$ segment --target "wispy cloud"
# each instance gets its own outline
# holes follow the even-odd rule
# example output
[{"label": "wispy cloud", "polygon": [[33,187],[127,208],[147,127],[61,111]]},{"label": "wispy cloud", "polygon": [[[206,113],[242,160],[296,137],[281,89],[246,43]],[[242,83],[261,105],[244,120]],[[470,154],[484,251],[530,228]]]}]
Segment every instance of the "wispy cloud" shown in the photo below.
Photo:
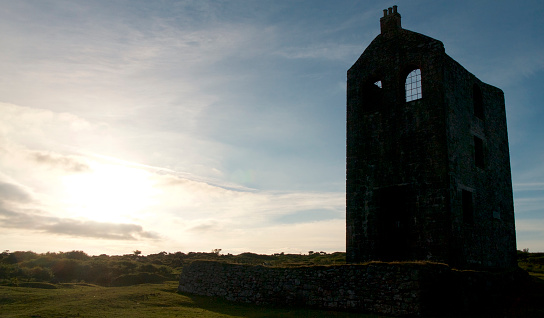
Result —
[{"label": "wispy cloud", "polygon": [[355,55],[360,54],[361,46],[359,45],[346,44],[342,45],[327,43],[309,47],[308,46],[294,47],[283,48],[274,53],[283,57],[293,59],[326,59],[343,61],[347,59],[348,57],[351,58]]},{"label": "wispy cloud", "polygon": [[[36,147],[59,150],[62,147],[73,146],[81,141],[88,141],[88,135],[99,134],[99,130],[103,128],[102,123],[95,125],[84,119],[71,113],[65,112],[57,112],[41,108],[36,108],[0,102],[0,114],[6,121],[0,128],[0,145],[6,150],[13,149],[20,145],[28,147]],[[28,154],[36,160],[46,159],[43,154]]]},{"label": "wispy cloud", "polygon": [[124,224],[101,222],[86,220],[58,219],[43,225],[37,228],[53,234],[61,234],[80,237],[89,237],[101,239],[121,240],[159,239],[160,235],[154,232],[144,231],[142,226],[134,224]]},{"label": "wispy cloud", "polygon": [[528,219],[516,220],[516,230],[519,232],[535,232],[540,233],[544,238],[544,232],[543,234],[542,229],[544,229],[544,220],[541,218],[538,218],[534,219]]},{"label": "wispy cloud", "polygon": [[544,190],[544,182],[529,182],[527,183],[514,183],[513,185],[514,191],[533,191]]},{"label": "wispy cloud", "polygon": [[50,152],[34,151],[30,153],[30,158],[36,162],[36,163],[46,165],[55,168],[59,168],[69,172],[79,173],[80,172],[89,172],[93,169],[85,162],[78,158],[71,156],[64,156],[56,154]]},{"label": "wispy cloud", "polygon": [[32,232],[45,232],[53,234],[64,235],[75,237],[82,237],[111,240],[131,240],[154,239],[161,238],[158,234],[153,232],[145,231],[142,226],[134,224],[124,224],[92,221],[92,220],[62,218],[43,215],[42,211],[18,211],[12,207],[6,206],[0,201],[0,224],[3,228],[22,229]]},{"label": "wispy cloud", "polygon": [[4,228],[9,229],[24,229],[33,232],[44,232],[55,234],[77,237],[86,237],[102,239],[119,240],[157,239],[161,237],[156,233],[144,230],[142,226],[135,224],[123,224],[107,222],[99,222],[91,220],[66,218],[60,217],[42,210],[43,207],[36,200],[30,192],[22,187],[12,183],[6,182],[0,182],[0,225]]},{"label": "wispy cloud", "polygon": [[482,77],[498,87],[505,88],[518,85],[534,75],[544,70],[544,57],[541,53],[540,48],[527,47],[523,48],[514,48],[514,45],[509,51],[502,54],[495,58],[485,62],[485,69],[480,70]]},{"label": "wispy cloud", "polygon": [[157,186],[163,190],[160,199],[164,206],[170,206],[170,210],[186,211],[179,216],[172,215],[172,217],[186,220],[205,219],[212,217],[217,220],[229,220],[239,225],[246,224],[266,223],[272,220],[278,220],[279,216],[292,214],[315,209],[334,211],[339,219],[343,217],[345,198],[343,193],[329,192],[296,192],[284,193],[231,188],[227,185],[216,185],[174,176],[161,175],[154,178]]},{"label": "wispy cloud", "polygon": [[216,233],[220,231],[223,231],[224,227],[224,224],[229,222],[219,222],[219,220],[213,219],[201,219],[203,220],[198,220],[191,222],[187,225],[187,231],[205,235],[207,233]]},{"label": "wispy cloud", "polygon": [[26,203],[31,201],[32,199],[30,194],[19,186],[13,184],[0,181],[0,200],[13,201],[18,202],[22,202]]},{"label": "wispy cloud", "polygon": [[516,213],[522,214],[530,212],[539,211],[540,211],[544,212],[544,198],[540,195],[538,196],[522,198],[515,198],[514,205],[515,205]]}]

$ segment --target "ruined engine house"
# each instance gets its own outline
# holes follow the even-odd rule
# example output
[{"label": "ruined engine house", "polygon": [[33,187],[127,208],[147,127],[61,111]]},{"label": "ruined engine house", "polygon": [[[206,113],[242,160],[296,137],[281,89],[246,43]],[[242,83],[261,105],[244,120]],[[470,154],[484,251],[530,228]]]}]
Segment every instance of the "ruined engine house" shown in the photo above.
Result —
[{"label": "ruined engine house", "polygon": [[443,42],[401,27],[401,17],[395,6],[384,11],[384,16],[380,19],[381,33],[374,39],[347,73],[347,181],[346,185],[347,223],[347,260],[352,263],[374,260],[428,260],[447,263],[458,268],[507,268],[516,265],[515,226],[511,174],[504,97],[502,90],[482,82],[445,53]]}]

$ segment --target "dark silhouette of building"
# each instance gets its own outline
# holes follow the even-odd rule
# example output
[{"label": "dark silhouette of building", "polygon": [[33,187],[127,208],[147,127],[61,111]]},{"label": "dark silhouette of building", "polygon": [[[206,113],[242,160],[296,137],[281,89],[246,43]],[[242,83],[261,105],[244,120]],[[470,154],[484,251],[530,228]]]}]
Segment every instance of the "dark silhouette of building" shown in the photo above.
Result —
[{"label": "dark silhouette of building", "polygon": [[443,262],[459,268],[507,268],[516,265],[515,225],[504,97],[502,90],[482,82],[446,54],[442,42],[418,33],[402,29],[400,15],[396,6],[385,11],[380,21],[381,31],[347,73],[347,262],[410,260],[427,260]]}]

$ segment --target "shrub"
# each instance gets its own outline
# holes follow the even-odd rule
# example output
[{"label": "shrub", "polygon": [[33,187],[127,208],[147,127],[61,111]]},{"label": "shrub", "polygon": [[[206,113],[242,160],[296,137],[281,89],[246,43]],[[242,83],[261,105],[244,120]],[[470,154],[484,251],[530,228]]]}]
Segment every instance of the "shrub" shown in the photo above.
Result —
[{"label": "shrub", "polygon": [[0,279],[3,279],[8,280],[12,278],[17,276],[21,277],[23,276],[23,272],[21,268],[16,264],[0,264]]},{"label": "shrub", "polygon": [[31,279],[38,281],[48,281],[52,280],[53,276],[54,276],[51,270],[52,269],[35,266],[37,267],[35,267],[28,269],[28,274]]},{"label": "shrub", "polygon": [[82,260],[82,261],[90,259],[90,255],[89,257],[85,252],[81,251],[74,251],[76,250],[68,252],[67,252],[62,255],[64,258],[77,260]]},{"label": "shrub", "polygon": [[52,271],[54,275],[54,278],[60,282],[70,282],[77,279],[78,269],[79,264],[80,266],[80,261],[69,259],[61,259],[56,262],[52,267]]},{"label": "shrub", "polygon": [[153,283],[162,283],[168,280],[168,278],[157,274],[151,273],[146,273],[142,273],[122,275],[114,279],[111,284],[113,286],[127,286],[140,284]]},{"label": "shrub", "polygon": [[154,265],[150,264],[142,264],[138,266],[137,271],[140,272],[154,273],[157,272],[157,268]]}]

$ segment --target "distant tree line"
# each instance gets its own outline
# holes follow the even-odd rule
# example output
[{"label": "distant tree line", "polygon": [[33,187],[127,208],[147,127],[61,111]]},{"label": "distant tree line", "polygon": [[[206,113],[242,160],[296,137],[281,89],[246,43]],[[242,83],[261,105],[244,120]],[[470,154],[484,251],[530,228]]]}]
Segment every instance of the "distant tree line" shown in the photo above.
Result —
[{"label": "distant tree line", "polygon": [[127,254],[120,256],[109,256],[104,254],[97,256],[90,256],[82,251],[36,253],[29,251],[5,251],[0,254],[0,284],[17,284],[23,282],[78,283],[87,283],[105,286],[119,286],[143,283],[156,283],[171,280],[177,280],[184,264],[197,260],[212,260],[243,264],[275,266],[293,266],[339,264],[345,262],[345,253],[312,253],[308,255],[278,253],[273,255],[263,255],[252,253],[243,253],[238,255],[226,254],[220,254],[221,249],[214,249],[211,253],[181,252],[172,253],[162,252],[145,256],[141,255],[141,251],[136,250],[131,254]]},{"label": "distant tree line", "polygon": [[175,279],[177,275],[173,269],[177,267],[173,256],[170,264],[164,264],[152,258],[136,257],[132,254],[120,256],[110,256],[106,255],[90,256],[82,251],[78,251],[38,254],[30,251],[26,252],[19,251],[15,252],[4,251],[0,256],[0,283],[16,284],[20,282],[38,281],[56,283],[81,282],[109,286],[129,285],[135,282],[158,282]]},{"label": "distant tree line", "polygon": [[[181,252],[170,253],[164,252],[143,256],[139,250],[120,256],[109,256],[104,254],[97,256],[90,256],[82,251],[36,253],[29,251],[5,251],[0,254],[0,284],[16,285],[20,283],[37,282],[60,283],[86,283],[104,286],[123,286],[144,283],[158,283],[166,281],[177,280],[182,270],[184,265],[196,260],[209,260],[240,264],[286,267],[296,266],[337,265],[345,264],[345,252],[330,253],[309,251],[308,254],[295,254],[277,253],[269,255],[250,253],[234,254],[220,254],[221,249],[214,249],[210,253],[194,252],[185,253]],[[544,253],[531,253],[527,250],[518,251],[518,263],[520,267],[531,272],[544,275]]]}]

